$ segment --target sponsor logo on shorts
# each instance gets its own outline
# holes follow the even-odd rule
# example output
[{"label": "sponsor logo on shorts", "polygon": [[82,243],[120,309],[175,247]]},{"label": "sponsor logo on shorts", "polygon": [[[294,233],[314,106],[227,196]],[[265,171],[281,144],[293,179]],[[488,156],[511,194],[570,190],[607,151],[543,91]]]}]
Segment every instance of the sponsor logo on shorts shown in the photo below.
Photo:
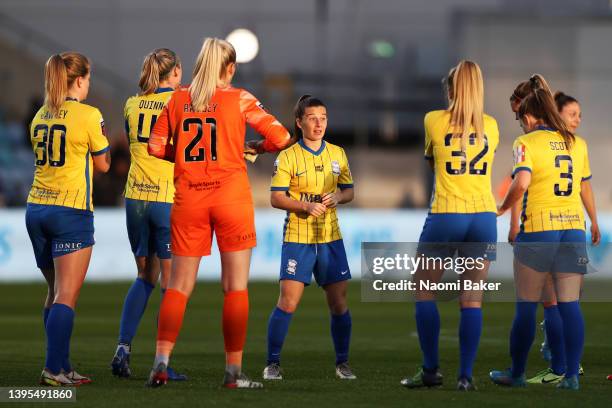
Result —
[{"label": "sponsor logo on shorts", "polygon": [[55,252],[70,252],[82,249],[83,247],[83,243],[81,242],[65,242],[63,243],[56,243],[55,246]]},{"label": "sponsor logo on shorts", "polygon": [[297,265],[297,261],[293,259],[289,259],[287,263],[287,265],[286,272],[291,275],[295,275],[296,273]]},{"label": "sponsor logo on shorts", "polygon": [[332,161],[332,171],[333,175],[339,176],[341,174],[339,162],[337,161]]},{"label": "sponsor logo on shorts", "polygon": [[239,241],[247,241],[251,240],[256,239],[256,233],[254,232],[250,232],[252,233],[243,234],[238,237]]},{"label": "sponsor logo on shorts", "polygon": [[342,275],[346,275],[349,271],[347,270],[349,269],[345,270],[339,273]]},{"label": "sponsor logo on shorts", "polygon": [[587,257],[578,257],[577,260],[577,265],[581,266],[586,265],[590,262],[589,261]]}]

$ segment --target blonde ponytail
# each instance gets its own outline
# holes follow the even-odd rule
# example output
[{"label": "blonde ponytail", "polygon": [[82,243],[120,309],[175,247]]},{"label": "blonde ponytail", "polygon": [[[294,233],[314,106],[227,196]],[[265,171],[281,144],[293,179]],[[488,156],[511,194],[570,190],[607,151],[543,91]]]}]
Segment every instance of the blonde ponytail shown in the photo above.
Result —
[{"label": "blonde ponytail", "polygon": [[189,89],[194,111],[204,111],[214,94],[222,76],[229,64],[236,62],[236,53],[232,45],[226,41],[216,38],[206,38],[196,61],[193,72],[193,79]]},{"label": "blonde ponytail", "polygon": [[88,59],[84,55],[74,52],[65,52],[65,53],[53,55],[47,61],[45,65],[45,95],[44,104],[48,111],[54,115],[57,115],[61,106],[67,97],[69,87],[73,84],[77,77],[84,77],[90,72],[90,64]]},{"label": "blonde ponytail", "polygon": [[46,63],[45,68],[45,97],[44,104],[49,112],[56,116],[59,112],[59,110],[67,95],[68,86],[67,83],[67,72],[66,67],[62,58],[59,54],[57,54],[50,57]]},{"label": "blonde ponytail", "polygon": [[461,138],[461,149],[465,151],[469,142],[469,138],[472,127],[480,145],[484,138],[484,88],[482,74],[479,67],[475,62],[463,60],[451,71],[452,77],[448,82],[452,91],[448,93],[451,98],[448,110],[451,113],[450,124],[454,129],[453,136]]},{"label": "blonde ponytail", "polygon": [[145,57],[141,71],[141,74],[139,82],[139,87],[141,90],[141,95],[147,95],[155,92],[159,87],[160,82],[168,78],[173,68],[180,65],[180,60],[174,52],[166,48],[161,48],[153,51]]}]

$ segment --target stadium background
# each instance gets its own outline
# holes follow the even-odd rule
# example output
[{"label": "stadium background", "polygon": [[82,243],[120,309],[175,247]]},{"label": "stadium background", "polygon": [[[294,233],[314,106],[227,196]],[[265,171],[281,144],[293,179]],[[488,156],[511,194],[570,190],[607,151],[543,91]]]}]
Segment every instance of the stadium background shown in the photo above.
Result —
[{"label": "stadium background", "polygon": [[[609,97],[612,93],[612,55],[609,51],[609,40],[612,36],[612,2],[605,0],[451,0],[423,1],[382,0],[375,2],[356,0],[261,1],[231,0],[220,2],[185,0],[172,3],[156,0],[115,0],[103,2],[24,0],[4,0],[0,6],[0,173],[0,280],[42,279],[35,268],[23,222],[23,208],[32,177],[32,156],[27,126],[42,100],[44,60],[51,54],[65,50],[79,50],[93,60],[93,78],[88,103],[101,107],[112,143],[113,163],[110,173],[94,176],[97,240],[89,278],[132,278],[133,267],[125,230],[122,193],[129,165],[129,150],[123,130],[122,111],[126,97],[136,93],[140,67],[144,55],[158,46],[175,49],[184,63],[184,83],[188,83],[195,58],[204,36],[226,37],[233,30],[246,27],[258,37],[259,51],[253,61],[240,65],[235,83],[251,91],[290,128],[294,101],[305,92],[317,95],[329,105],[328,140],[346,147],[356,183],[356,200],[341,210],[341,221],[354,270],[359,263],[360,241],[417,240],[431,191],[432,176],[422,158],[422,119],[425,112],[446,106],[439,80],[461,57],[476,60],[484,71],[486,111],[498,120],[501,137],[493,173],[494,188],[501,190],[511,167],[511,142],[521,132],[507,103],[514,86],[534,72],[542,73],[552,86],[578,98],[584,111],[580,132],[589,142],[595,193],[606,243],[612,233],[612,188],[609,180],[612,139],[609,134]],[[276,277],[283,213],[269,208],[269,183],[274,155],[266,155],[248,167],[257,208],[260,245],[253,264],[253,277]],[[218,260],[203,263],[202,276],[214,278],[218,273]],[[500,240],[505,239],[507,220],[500,220]]]},{"label": "stadium background", "polygon": [[[135,270],[125,230],[122,193],[130,161],[121,115],[126,97],[137,92],[140,65],[145,54],[158,46],[176,49],[184,64],[184,83],[189,80],[193,62],[205,36],[226,37],[234,28],[249,28],[259,39],[259,53],[252,62],[240,66],[235,83],[255,93],[287,126],[291,126],[293,102],[303,93],[319,95],[329,106],[328,140],[346,147],[356,183],[356,201],[340,210],[340,219],[353,271],[358,272],[361,241],[416,241],[423,225],[432,179],[422,157],[424,112],[446,106],[439,80],[461,58],[473,58],[484,69],[486,111],[499,121],[501,140],[492,177],[497,190],[511,167],[511,142],[521,132],[507,103],[514,86],[534,72],[543,73],[554,89],[561,89],[581,100],[584,117],[580,132],[588,140],[604,244],[612,237],[612,185],[609,181],[612,140],[608,131],[612,81],[612,2],[607,0],[246,0],[202,1],[118,0],[98,1],[60,0],[2,0],[0,7],[0,306],[0,386],[34,385],[44,356],[45,341],[40,308],[46,288],[35,265],[24,225],[24,205],[33,175],[32,154],[26,127],[41,103],[44,61],[53,53],[76,49],[93,60],[93,78],[88,103],[101,107],[112,143],[113,165],[108,175],[95,175],[96,240],[90,271],[80,299],[72,349],[73,363],[97,383],[79,389],[77,399],[83,406],[177,406],[186,405],[235,406],[241,402],[253,406],[348,405],[356,407],[380,405],[453,406],[495,405],[500,406],[604,406],[609,403],[610,386],[604,379],[612,360],[610,303],[584,303],[588,331],[583,363],[587,371],[580,393],[558,393],[553,387],[535,386],[517,393],[491,385],[486,379],[488,370],[508,365],[507,347],[514,306],[507,303],[486,303],[484,333],[474,376],[481,392],[463,396],[453,392],[457,354],[457,308],[455,302],[442,302],[441,362],[448,382],[442,392],[402,390],[397,383],[421,362],[411,305],[361,303],[358,283],[351,285],[349,295],[354,324],[351,362],[361,380],[341,385],[333,381],[333,358],[325,303],[320,290],[307,290],[290,332],[283,355],[287,378],[282,384],[269,384],[263,393],[231,394],[219,389],[222,342],[219,319],[222,297],[218,282],[219,264],[216,256],[202,262],[201,276],[216,281],[200,282],[190,305],[173,362],[193,380],[163,388],[161,393],[145,393],[142,387],[154,350],[154,336],[159,297],[153,295],[137,336],[132,362],[134,381],[118,381],[110,376],[108,363],[112,355],[122,302]],[[272,156],[262,157],[248,168],[257,209],[258,246],[252,264],[253,278],[268,280],[277,277],[283,212],[268,208]],[[257,378],[265,358],[266,320],[278,293],[277,285],[270,281],[251,284],[251,315],[246,353],[246,370]],[[534,344],[529,367],[530,374],[544,367]],[[499,220],[499,240],[506,239],[507,219]],[[612,281],[595,283],[605,292]]]}]

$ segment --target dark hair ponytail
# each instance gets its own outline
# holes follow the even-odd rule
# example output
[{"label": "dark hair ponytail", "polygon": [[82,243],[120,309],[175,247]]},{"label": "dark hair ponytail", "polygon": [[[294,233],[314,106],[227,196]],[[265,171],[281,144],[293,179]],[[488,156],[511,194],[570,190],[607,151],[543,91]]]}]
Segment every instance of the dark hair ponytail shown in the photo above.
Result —
[{"label": "dark hair ponytail", "polygon": [[159,86],[160,82],[168,78],[173,68],[180,65],[180,60],[176,54],[172,50],[165,48],[161,48],[155,50],[147,55],[144,59],[139,82],[139,86],[141,90],[141,95],[147,95],[155,92],[155,91]]},{"label": "dark hair ponytail", "polygon": [[553,97],[546,83],[541,76],[536,74],[531,77],[529,81],[531,87],[532,93],[523,100],[519,108],[519,116],[522,117],[527,114],[543,121],[549,126],[560,133],[563,137],[568,149],[573,145],[575,138],[574,134],[569,130],[565,122],[560,115]]},{"label": "dark hair ponytail", "polygon": [[567,105],[571,103],[579,103],[578,100],[573,97],[566,94],[560,91],[559,91],[554,94],[554,98],[557,108],[558,111],[561,112],[563,108]]},{"label": "dark hair ponytail", "polygon": [[514,103],[519,103],[529,95],[533,92],[533,82],[537,83],[537,86],[542,88],[552,93],[548,84],[544,78],[539,74],[533,74],[529,80],[523,81],[518,84],[510,97],[510,101]]},{"label": "dark hair ponytail", "polygon": [[326,108],[326,105],[319,99],[308,94],[305,94],[300,97],[297,102],[294,109],[294,119],[295,117],[294,126],[294,134],[300,138],[302,138],[302,134],[301,130],[297,125],[297,120],[302,118],[305,113],[306,108],[311,107],[316,107],[321,106]]}]

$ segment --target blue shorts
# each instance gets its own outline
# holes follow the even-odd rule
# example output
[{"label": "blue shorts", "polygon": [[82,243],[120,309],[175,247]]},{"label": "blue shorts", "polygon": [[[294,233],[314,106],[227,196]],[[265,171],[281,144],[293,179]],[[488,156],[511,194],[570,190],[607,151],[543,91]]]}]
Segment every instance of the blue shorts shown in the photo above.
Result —
[{"label": "blue shorts", "polygon": [[324,286],[333,283],[350,279],[351,275],[342,238],[333,242],[318,244],[304,244],[284,242],[282,248],[280,275],[280,280],[294,280],[310,285],[313,273],[318,286]]},{"label": "blue shorts", "polygon": [[26,227],[34,250],[37,266],[42,269],[53,269],[53,259],[94,245],[94,219],[93,212],[86,210],[76,209],[68,207],[28,203],[26,210]]},{"label": "blue shorts", "polygon": [[136,257],[141,257],[156,254],[161,259],[171,259],[170,242],[170,215],[172,204],[161,202],[157,202],[129,199],[126,198],[126,221],[129,240],[131,245],[132,251]]},{"label": "blue shorts", "polygon": [[539,272],[566,273],[575,273],[586,274],[587,270],[588,258],[586,243],[586,234],[584,230],[571,229],[573,230],[559,230],[525,233],[527,232],[521,232],[517,235],[514,247],[514,254],[517,260],[524,265]]},{"label": "blue shorts", "polygon": [[496,214],[492,212],[482,212],[478,213],[430,213],[426,219],[419,241],[418,252],[427,256],[446,257],[452,256],[457,252],[460,257],[485,257],[493,262],[496,258],[497,224]]}]

